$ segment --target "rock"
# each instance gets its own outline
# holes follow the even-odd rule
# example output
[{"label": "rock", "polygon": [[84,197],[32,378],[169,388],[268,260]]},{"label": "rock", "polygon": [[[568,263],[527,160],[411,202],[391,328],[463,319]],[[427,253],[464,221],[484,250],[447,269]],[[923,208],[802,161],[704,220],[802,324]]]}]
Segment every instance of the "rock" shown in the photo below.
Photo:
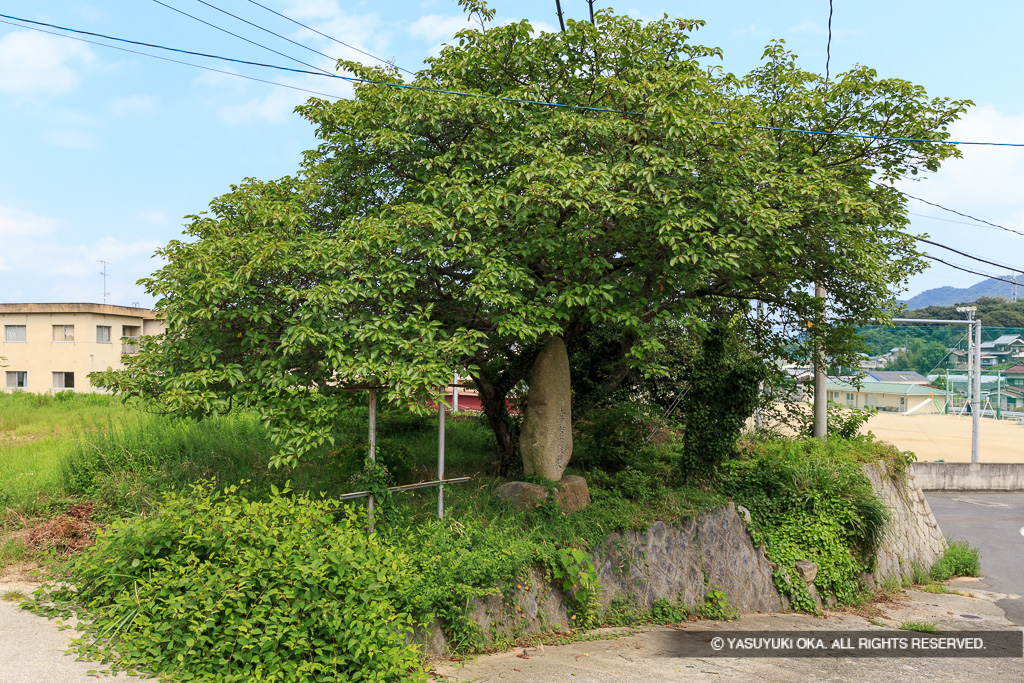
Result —
[{"label": "rock", "polygon": [[555,493],[555,498],[564,512],[570,514],[586,507],[591,503],[587,482],[582,477],[574,475],[563,476],[559,484],[559,488]]},{"label": "rock", "polygon": [[555,482],[559,482],[572,454],[571,409],[571,391],[568,356],[564,342],[560,337],[554,336],[548,340],[535,361],[529,381],[529,393],[520,440],[525,474],[536,475]]},{"label": "rock", "polygon": [[814,581],[818,572],[818,565],[813,562],[800,560],[795,563],[797,571],[805,582],[809,584]]},{"label": "rock", "polygon": [[[542,503],[547,497],[548,493],[544,486],[527,482],[513,481],[497,487],[493,493],[499,497],[505,500],[515,508],[521,510],[533,509]],[[590,504],[589,488],[585,480],[580,476],[570,475],[563,478],[558,484],[558,488],[553,495],[564,513],[570,514],[586,507]]]},{"label": "rock", "polygon": [[507,502],[518,510],[528,510],[536,507],[547,498],[547,490],[542,486],[526,482],[512,481],[501,485],[494,490],[494,494]]},{"label": "rock", "polygon": [[751,514],[748,509],[743,506],[739,505],[736,507],[736,511],[741,517],[748,526],[752,524]]}]

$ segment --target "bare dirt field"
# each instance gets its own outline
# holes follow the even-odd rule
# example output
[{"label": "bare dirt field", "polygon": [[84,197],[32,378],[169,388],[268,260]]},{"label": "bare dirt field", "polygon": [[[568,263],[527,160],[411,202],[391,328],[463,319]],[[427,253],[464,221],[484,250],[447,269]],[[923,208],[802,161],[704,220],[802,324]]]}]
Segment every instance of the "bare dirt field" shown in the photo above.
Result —
[{"label": "bare dirt field", "polygon": [[[971,429],[972,421],[969,416],[941,415],[904,415],[880,412],[872,417],[866,426],[878,439],[892,443],[901,450],[915,452],[918,462],[931,462],[940,460],[948,462],[971,462]],[[999,420],[984,418],[980,421],[980,462],[1009,463],[1024,462],[1024,428],[1019,421]]]}]

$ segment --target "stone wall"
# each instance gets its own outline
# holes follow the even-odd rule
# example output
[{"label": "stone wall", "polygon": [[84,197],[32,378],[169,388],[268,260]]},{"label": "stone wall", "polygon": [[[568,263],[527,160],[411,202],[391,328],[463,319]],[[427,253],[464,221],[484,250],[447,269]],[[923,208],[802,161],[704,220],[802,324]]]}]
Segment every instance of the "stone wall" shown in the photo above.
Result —
[{"label": "stone wall", "polygon": [[749,519],[749,512],[731,504],[726,508],[705,512],[692,518],[671,523],[657,521],[646,531],[610,534],[599,548],[591,554],[603,589],[601,597],[602,608],[607,608],[615,598],[626,599],[648,610],[658,598],[664,598],[696,608],[704,604],[708,589],[716,588],[728,594],[730,605],[741,612],[776,611],[782,608],[782,602],[772,583],[772,565],[761,548],[754,548],[744,518]]},{"label": "stone wall", "polygon": [[[730,606],[741,612],[780,611],[784,605],[772,583],[772,566],[761,548],[754,548],[744,519],[750,513],[731,504],[727,507],[698,513],[694,518],[654,523],[649,530],[610,534],[591,555],[601,587],[600,599],[602,613],[617,598],[648,609],[661,597],[697,610],[702,606],[710,589],[720,590],[728,596]],[[532,568],[525,580],[506,593],[509,597],[498,595],[471,601],[467,614],[488,641],[498,636],[513,636],[567,629],[573,626],[563,593],[539,568]],[[448,641],[440,625],[436,623],[418,638],[428,654],[443,654],[448,648]]]},{"label": "stone wall", "polygon": [[[772,583],[772,565],[762,548],[754,548],[747,526],[749,514],[743,507],[730,506],[702,512],[691,518],[655,522],[648,530],[609,534],[591,555],[601,586],[601,611],[607,609],[616,598],[649,609],[659,597],[696,609],[704,604],[708,590],[714,588],[727,594],[730,606],[743,613],[781,611],[788,606]],[[863,468],[882,500],[890,509],[892,522],[880,549],[876,570],[863,578],[871,586],[890,578],[900,579],[912,575],[915,564],[927,570],[943,552],[945,541],[930,508],[911,472],[893,478],[874,465]],[[470,602],[467,615],[477,625],[488,642],[497,636],[525,635],[568,628],[573,626],[562,591],[539,568],[532,568],[524,581],[504,594]],[[443,654],[450,645],[439,623],[418,636],[428,654]],[[810,562],[811,569],[800,574],[810,583],[817,569]],[[813,585],[809,585],[812,595],[821,604]]]},{"label": "stone wall", "polygon": [[872,587],[886,579],[902,579],[912,576],[916,565],[927,572],[944,551],[945,540],[921,488],[918,484],[912,471],[908,470],[905,474],[891,476],[875,465],[867,465],[863,469],[880,498],[890,510],[892,521],[878,553],[875,571],[864,578]]}]

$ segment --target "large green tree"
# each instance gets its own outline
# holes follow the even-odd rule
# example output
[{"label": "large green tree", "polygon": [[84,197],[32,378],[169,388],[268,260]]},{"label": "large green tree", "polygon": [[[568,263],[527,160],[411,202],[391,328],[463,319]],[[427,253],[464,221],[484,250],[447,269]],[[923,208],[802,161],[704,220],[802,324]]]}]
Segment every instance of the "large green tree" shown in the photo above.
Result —
[{"label": "large green tree", "polygon": [[[191,217],[187,241],[173,242],[160,252],[168,264],[144,282],[168,320],[168,332],[128,361],[128,370],[102,374],[99,384],[156,399],[175,412],[205,414],[245,403],[264,414],[286,462],[329,439],[339,391],[352,384],[387,386],[387,400],[403,403],[431,394],[458,369],[475,380],[499,444],[501,472],[513,467],[515,446],[504,399],[527,376],[538,347],[552,334],[572,340],[599,330],[616,335],[621,362],[609,363],[611,383],[630,367],[656,373],[657,330],[680,322],[699,329],[707,309],[760,300],[769,308],[762,336],[780,345],[794,323],[822,319],[823,305],[807,292],[811,282],[829,287],[828,314],[837,323],[817,328],[826,336],[891,305],[893,288],[922,265],[906,226],[902,197],[883,182],[935,167],[955,150],[944,144],[787,133],[759,127],[800,128],[939,141],[965,104],[928,98],[919,87],[860,68],[829,81],[801,71],[780,44],[767,49],[764,67],[741,80],[714,67],[719,51],[689,41],[700,22],[666,18],[648,23],[600,12],[594,24],[568,21],[565,33],[536,33],[527,21],[492,27],[486,6],[465,2],[479,26],[465,30],[408,85],[393,71],[341,62],[363,79],[416,88],[360,83],[352,100],[311,100],[297,111],[315,126],[319,141],[295,176],[275,181],[247,180],[211,204],[210,214]],[[471,93],[464,97],[424,89]]]}]

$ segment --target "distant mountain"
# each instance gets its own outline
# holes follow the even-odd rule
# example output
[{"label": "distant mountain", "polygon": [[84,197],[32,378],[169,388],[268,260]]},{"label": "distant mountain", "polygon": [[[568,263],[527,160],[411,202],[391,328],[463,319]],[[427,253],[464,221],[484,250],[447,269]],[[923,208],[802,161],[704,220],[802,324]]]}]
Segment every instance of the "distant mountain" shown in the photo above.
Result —
[{"label": "distant mountain", "polygon": [[[960,303],[972,302],[982,297],[1004,297],[1008,299],[1012,298],[1013,285],[993,279],[987,279],[967,288],[957,288],[949,286],[930,289],[923,292],[904,302],[910,310],[922,308],[929,306],[950,306]],[[1019,277],[1018,300],[1024,299],[1024,277]],[[1012,274],[1001,276],[1008,280],[1012,278]]]}]

